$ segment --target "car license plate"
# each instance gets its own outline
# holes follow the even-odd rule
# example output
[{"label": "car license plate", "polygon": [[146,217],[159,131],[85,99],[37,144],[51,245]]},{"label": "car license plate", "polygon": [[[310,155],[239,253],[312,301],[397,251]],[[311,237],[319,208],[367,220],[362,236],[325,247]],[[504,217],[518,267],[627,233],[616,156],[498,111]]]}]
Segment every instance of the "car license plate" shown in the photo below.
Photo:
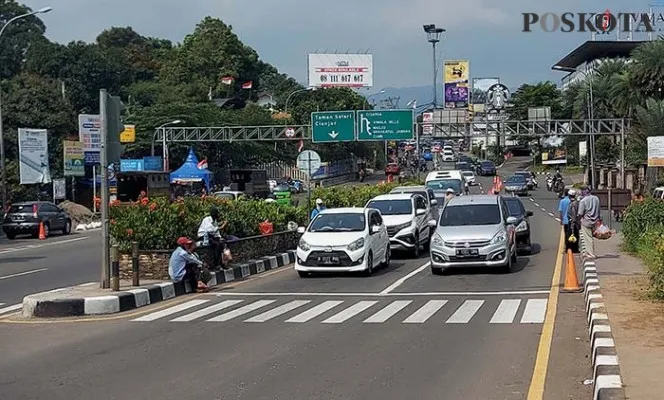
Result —
[{"label": "car license plate", "polygon": [[340,263],[339,257],[319,257],[318,260],[320,264],[331,265],[335,265]]},{"label": "car license plate", "polygon": [[480,255],[478,249],[459,249],[457,250],[456,251],[456,255],[460,257],[468,257]]}]

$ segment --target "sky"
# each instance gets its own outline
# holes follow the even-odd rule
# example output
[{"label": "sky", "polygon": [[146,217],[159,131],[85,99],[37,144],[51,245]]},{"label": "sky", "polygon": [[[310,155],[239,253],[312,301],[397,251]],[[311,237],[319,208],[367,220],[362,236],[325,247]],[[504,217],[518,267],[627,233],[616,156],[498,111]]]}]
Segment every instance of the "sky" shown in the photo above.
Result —
[{"label": "sky", "polygon": [[537,0],[509,0],[501,2],[485,0],[187,0],[25,0],[20,1],[35,10],[45,6],[52,6],[54,10],[41,16],[46,25],[49,39],[62,43],[77,40],[92,42],[101,31],[112,26],[129,26],[142,35],[166,38],[180,43],[206,15],[218,17],[231,26],[242,41],[255,49],[264,60],[301,82],[307,82],[307,54],[314,52],[343,52],[368,51],[373,54],[374,92],[383,87],[426,86],[433,81],[432,49],[422,28],[422,24],[435,24],[446,29],[437,54],[438,76],[442,77],[442,60],[470,60],[470,78],[497,77],[510,87],[547,80],[559,83],[564,73],[552,71],[550,67],[591,36],[587,33],[544,32],[536,25],[530,33],[523,33],[523,13],[601,12],[606,9],[625,12],[647,12],[648,2],[643,0],[609,0],[597,5],[576,0]]}]

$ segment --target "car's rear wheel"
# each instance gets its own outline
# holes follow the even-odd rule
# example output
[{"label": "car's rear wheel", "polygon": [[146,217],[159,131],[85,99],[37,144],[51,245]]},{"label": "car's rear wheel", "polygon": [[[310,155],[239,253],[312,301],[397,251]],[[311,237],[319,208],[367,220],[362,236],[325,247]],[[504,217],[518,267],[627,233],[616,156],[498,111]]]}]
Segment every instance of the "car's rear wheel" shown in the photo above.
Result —
[{"label": "car's rear wheel", "polygon": [[366,276],[370,276],[373,275],[374,270],[373,263],[373,254],[371,253],[369,253],[367,257],[367,267],[365,271],[364,272]]},{"label": "car's rear wheel", "polygon": [[12,232],[5,232],[6,237],[10,240],[14,240],[16,238],[16,234]]},{"label": "car's rear wheel", "polygon": [[385,268],[389,267],[389,266],[391,259],[391,248],[388,244],[385,256],[383,264],[382,262],[382,267]]},{"label": "car's rear wheel", "polygon": [[419,258],[420,256],[420,247],[419,236],[415,236],[414,239],[415,246],[414,247],[412,250],[412,254],[415,258]]},{"label": "car's rear wheel", "polygon": [[72,225],[71,221],[67,220],[64,227],[62,231],[63,235],[68,235],[71,233],[71,229]]}]

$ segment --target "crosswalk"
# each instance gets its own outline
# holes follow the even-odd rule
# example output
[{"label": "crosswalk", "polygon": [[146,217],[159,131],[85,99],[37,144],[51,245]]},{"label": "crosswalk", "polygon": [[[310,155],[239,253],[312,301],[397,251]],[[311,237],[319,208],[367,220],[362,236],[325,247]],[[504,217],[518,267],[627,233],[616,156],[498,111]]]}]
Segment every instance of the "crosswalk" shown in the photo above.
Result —
[{"label": "crosswalk", "polygon": [[402,299],[396,300],[388,298],[365,300],[361,299],[345,300],[338,300],[275,298],[264,299],[254,298],[215,298],[213,299],[195,299],[143,315],[130,321],[139,322],[166,321],[171,322],[205,322],[228,323],[241,321],[248,324],[279,322],[294,324],[310,323],[339,324],[360,321],[365,324],[399,323],[408,324],[441,323],[450,325],[475,323],[504,324],[543,324],[548,304],[547,298],[462,299]]},{"label": "crosswalk", "polygon": [[8,304],[4,303],[0,302],[0,316],[14,312],[18,311],[22,308],[22,304],[6,305]]}]

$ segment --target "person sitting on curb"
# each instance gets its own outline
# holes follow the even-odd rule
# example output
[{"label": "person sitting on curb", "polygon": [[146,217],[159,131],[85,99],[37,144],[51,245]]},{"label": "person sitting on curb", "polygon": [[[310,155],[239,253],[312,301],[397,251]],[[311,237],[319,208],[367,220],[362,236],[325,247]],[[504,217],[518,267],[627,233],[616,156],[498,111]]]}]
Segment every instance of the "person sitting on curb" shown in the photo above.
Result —
[{"label": "person sitting on curb", "polygon": [[218,225],[220,220],[219,210],[215,207],[211,207],[208,216],[204,217],[198,229],[197,235],[199,241],[202,241],[204,247],[208,246],[212,249],[213,257],[212,267],[215,268],[222,267],[223,265],[222,255],[226,247],[226,245],[220,232],[226,226],[227,222],[225,220],[220,226]]},{"label": "person sitting on curb", "polygon": [[203,263],[193,252],[195,244],[192,240],[186,237],[180,237],[177,241],[178,246],[173,252],[169,261],[169,275],[173,281],[177,282],[186,281],[190,283],[192,289],[200,293],[208,291],[208,287],[202,279],[202,269]]}]

